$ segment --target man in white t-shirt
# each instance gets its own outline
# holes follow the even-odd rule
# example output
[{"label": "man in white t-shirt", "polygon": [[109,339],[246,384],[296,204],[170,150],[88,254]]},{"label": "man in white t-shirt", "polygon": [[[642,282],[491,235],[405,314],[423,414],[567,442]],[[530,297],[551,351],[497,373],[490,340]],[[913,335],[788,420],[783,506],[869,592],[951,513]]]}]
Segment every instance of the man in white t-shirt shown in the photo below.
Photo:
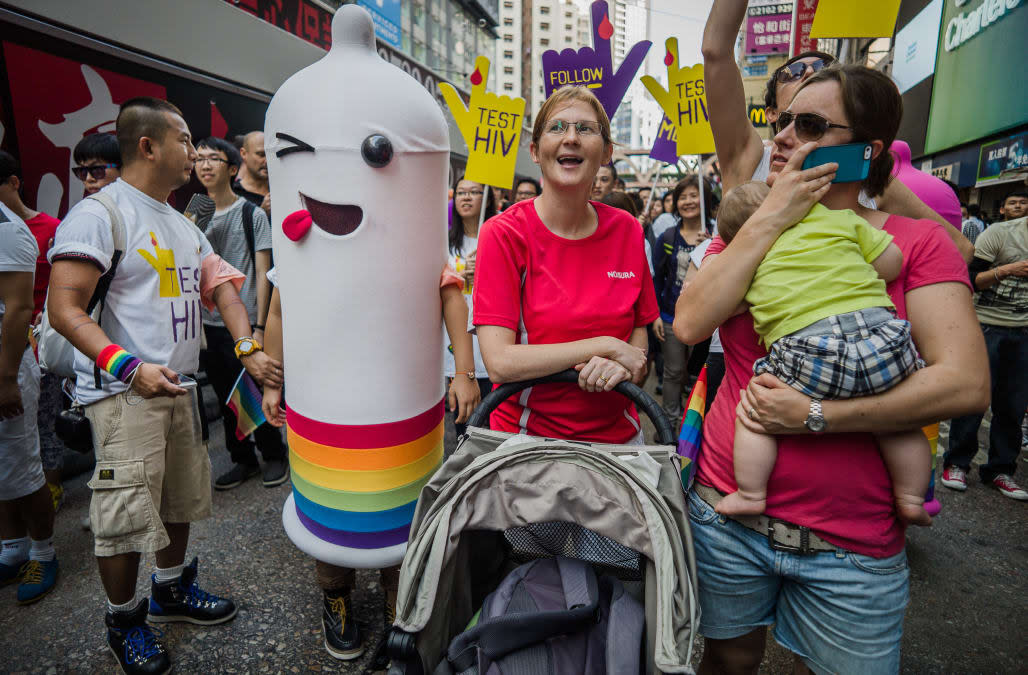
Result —
[{"label": "man in white t-shirt", "polygon": [[[97,462],[89,485],[93,491],[90,513],[99,571],[107,596],[107,641],[125,673],[165,672],[171,666],[168,654],[146,621],[181,621],[209,625],[231,620],[237,611],[233,602],[199,590],[196,558],[184,567],[190,522],[211,515],[210,461],[201,434],[194,381],[202,332],[201,306],[217,307],[233,337],[242,366],[259,382],[281,383],[281,364],[268,358],[251,335],[250,322],[238,292],[244,276],[216,255],[199,229],[167,203],[170,193],[188,181],[197,155],[181,112],[167,101],[141,97],[122,104],[116,124],[123,164],[121,178],[93,196],[111,200],[124,225],[124,251],[115,250],[111,212],[96,198],[82,200],[66,215],[49,255],[53,265],[48,296],[51,324],[75,346],[76,395],[91,425]],[[135,602],[140,552],[155,552],[157,568],[151,580],[151,599]],[[86,312],[98,287],[107,287],[98,322]]]},{"label": "man in white t-shirt", "polygon": [[41,598],[55,586],[59,566],[52,545],[54,509],[42,468],[37,420],[40,372],[26,338],[33,311],[33,283],[38,247],[27,225],[5,205],[0,204],[0,540],[0,585],[18,581],[17,601],[21,604],[28,604]]}]

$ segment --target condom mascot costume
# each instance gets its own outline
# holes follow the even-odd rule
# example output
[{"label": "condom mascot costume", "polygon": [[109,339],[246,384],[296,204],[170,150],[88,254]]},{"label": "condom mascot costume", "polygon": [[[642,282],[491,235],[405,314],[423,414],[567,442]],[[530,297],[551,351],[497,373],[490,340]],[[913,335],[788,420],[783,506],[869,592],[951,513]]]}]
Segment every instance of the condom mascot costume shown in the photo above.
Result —
[{"label": "condom mascot costume", "polygon": [[446,204],[449,143],[447,127],[439,105],[417,81],[378,56],[370,14],[355,5],[345,5],[338,10],[332,22],[332,46],[325,57],[290,77],[276,93],[267,110],[265,138],[273,206],[273,243],[283,315],[286,416],[293,491],[283,507],[283,525],[294,545],[320,561],[351,568],[381,568],[401,562],[420,489],[441,463],[443,454],[443,399],[440,273],[446,262]]}]

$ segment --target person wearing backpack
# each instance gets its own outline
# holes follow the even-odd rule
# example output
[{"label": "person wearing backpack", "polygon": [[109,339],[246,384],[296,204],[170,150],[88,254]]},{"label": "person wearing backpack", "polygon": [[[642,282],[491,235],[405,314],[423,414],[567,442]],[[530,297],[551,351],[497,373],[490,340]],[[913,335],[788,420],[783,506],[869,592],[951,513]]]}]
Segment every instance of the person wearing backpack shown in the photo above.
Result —
[{"label": "person wearing backpack", "polygon": [[[232,600],[202,591],[198,584],[197,559],[184,566],[191,522],[211,516],[210,461],[202,433],[195,388],[202,331],[200,306],[217,307],[235,341],[235,355],[256,381],[281,386],[282,364],[269,358],[252,336],[250,322],[238,291],[245,277],[219,257],[196,226],[167,203],[170,194],[189,180],[197,154],[180,109],[163,100],[143,96],[123,103],[115,124],[123,162],[121,178],[73,207],[63,221],[49,255],[52,268],[47,311],[52,327],[75,348],[76,396],[90,424],[97,462],[89,485],[92,490],[90,513],[99,572],[107,598],[105,625],[108,645],[125,673],[163,673],[172,668],[168,652],[146,620],[211,625],[231,620],[237,612]],[[157,568],[151,579],[150,599],[135,600],[140,553],[155,552]],[[98,286],[103,298],[95,319],[87,313]]]},{"label": "person wearing backpack", "polygon": [[[199,222],[214,252],[246,276],[240,295],[254,330],[253,337],[260,343],[264,342],[264,328],[272,287],[266,276],[271,264],[272,244],[270,226],[263,210],[232,191],[232,181],[241,163],[239,152],[227,141],[212,136],[197,143],[196,175],[214,203],[215,211],[207,223]],[[233,467],[214,481],[214,489],[230,490],[262,471],[263,486],[271,488],[285,482],[288,475],[288,465],[280,431],[264,423],[253,432],[253,439],[236,439],[236,414],[225,404],[239,375],[241,367],[234,353],[233,339],[219,313],[204,309],[203,324],[207,345],[201,356],[201,364],[219,400],[225,433],[225,442],[233,463]],[[254,440],[264,459],[263,472],[259,467],[254,447]]]},{"label": "person wearing backpack", "polygon": [[38,247],[29,229],[22,219],[0,201],[0,540],[0,586],[18,581],[17,600],[19,604],[28,604],[40,599],[55,586],[59,566],[52,545],[54,514],[52,499],[42,468],[37,420],[40,372],[32,352],[27,343],[28,329],[33,310],[33,281]]}]

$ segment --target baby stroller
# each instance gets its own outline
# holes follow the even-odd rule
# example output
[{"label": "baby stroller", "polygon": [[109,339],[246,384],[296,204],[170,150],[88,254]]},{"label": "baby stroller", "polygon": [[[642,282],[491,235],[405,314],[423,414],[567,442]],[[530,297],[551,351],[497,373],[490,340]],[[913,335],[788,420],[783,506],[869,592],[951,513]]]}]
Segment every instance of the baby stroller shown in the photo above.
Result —
[{"label": "baby stroller", "polygon": [[605,445],[525,436],[488,430],[489,414],[504,400],[528,387],[551,382],[575,383],[579,374],[571,369],[545,378],[503,385],[486,396],[473,414],[456,450],[421,491],[400,576],[396,619],[385,648],[391,660],[390,675],[425,675],[441,671],[452,640],[463,632],[486,598],[514,568],[530,561],[556,557],[586,561],[598,575],[613,575],[644,610],[639,671],[649,673],[690,673],[694,634],[699,620],[694,552],[672,428],[661,407],[645,391],[630,383],[620,383],[614,390],[632,400],[655,424],[660,445],[644,446]]}]

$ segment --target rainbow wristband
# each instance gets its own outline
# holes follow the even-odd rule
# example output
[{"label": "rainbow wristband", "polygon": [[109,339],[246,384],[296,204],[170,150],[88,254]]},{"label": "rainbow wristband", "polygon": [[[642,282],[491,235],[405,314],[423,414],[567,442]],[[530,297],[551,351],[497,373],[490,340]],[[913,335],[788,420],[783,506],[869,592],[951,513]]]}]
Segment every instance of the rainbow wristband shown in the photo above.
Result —
[{"label": "rainbow wristband", "polygon": [[142,361],[115,343],[104,348],[97,357],[96,365],[118,379],[127,384]]}]

